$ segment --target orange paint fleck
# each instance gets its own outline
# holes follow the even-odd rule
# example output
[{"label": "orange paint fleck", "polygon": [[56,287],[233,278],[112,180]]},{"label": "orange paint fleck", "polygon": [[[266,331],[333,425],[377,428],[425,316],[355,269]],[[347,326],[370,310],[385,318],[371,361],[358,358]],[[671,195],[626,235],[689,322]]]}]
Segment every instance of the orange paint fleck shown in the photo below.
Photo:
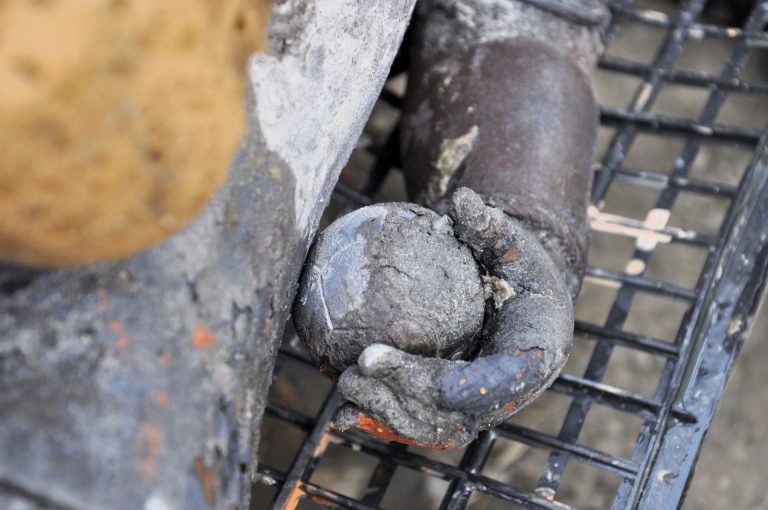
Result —
[{"label": "orange paint fleck", "polygon": [[193,334],[192,343],[195,348],[200,349],[207,349],[213,346],[218,342],[217,338],[210,333],[206,328],[201,325],[197,325]]},{"label": "orange paint fleck", "polygon": [[139,469],[142,480],[146,483],[151,481],[155,474],[157,461],[162,445],[162,432],[159,426],[152,424],[145,424],[142,428],[142,433],[145,444],[145,449],[142,461],[139,466]]},{"label": "orange paint fleck", "polygon": [[102,288],[97,289],[98,303],[98,307],[101,312],[106,312],[109,308],[109,298],[106,289]]},{"label": "orange paint fleck", "polygon": [[516,408],[516,404],[512,402],[511,402],[507,404],[506,404],[504,408],[505,411],[510,413],[514,411]]},{"label": "orange paint fleck", "polygon": [[167,406],[169,402],[169,398],[167,394],[165,392],[161,392],[157,394],[156,399],[157,403],[162,407],[163,407]]},{"label": "orange paint fleck", "polygon": [[418,445],[416,442],[399,436],[393,432],[379,421],[364,415],[359,415],[357,421],[357,425],[360,430],[378,439],[386,441],[393,441],[410,445]]},{"label": "orange paint fleck", "polygon": [[516,247],[512,247],[504,254],[504,258],[508,263],[512,263],[517,259],[518,253]]},{"label": "orange paint fleck", "polygon": [[163,367],[167,368],[170,364],[170,354],[166,352],[162,352],[162,353],[158,355],[158,363]]},{"label": "orange paint fleck", "polygon": [[123,350],[129,345],[129,340],[127,335],[122,324],[119,320],[112,320],[109,325],[110,330],[118,336],[115,341],[115,345],[118,350]]}]

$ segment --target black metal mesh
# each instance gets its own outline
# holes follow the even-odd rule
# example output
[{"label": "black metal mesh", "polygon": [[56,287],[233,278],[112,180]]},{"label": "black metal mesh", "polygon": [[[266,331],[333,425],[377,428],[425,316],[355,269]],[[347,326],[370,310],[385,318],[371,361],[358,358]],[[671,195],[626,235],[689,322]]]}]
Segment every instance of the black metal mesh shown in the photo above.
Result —
[{"label": "black metal mesh", "polygon": [[[340,433],[328,427],[340,397],[307,359],[290,327],[280,356],[262,433],[261,477],[254,489],[255,508],[430,508],[562,508],[566,506],[601,508],[673,508],[679,505],[765,275],[768,238],[768,167],[765,162],[766,110],[732,121],[730,102],[767,102],[768,86],[759,69],[768,66],[768,2],[757,2],[742,28],[728,28],[703,18],[704,0],[667,4],[664,12],[646,9],[640,1],[612,0],[608,49],[600,64],[602,140],[590,208],[593,238],[585,287],[577,305],[575,352],[565,371],[538,403],[459,452],[439,452],[378,441],[357,432]],[[405,74],[395,71],[337,188],[323,222],[368,203],[404,199],[402,178],[398,170],[397,121]],[[718,51],[688,67],[685,54],[690,47],[717,42]],[[680,90],[701,100],[694,111],[679,105]],[[622,33],[632,34],[639,44],[613,44]]]}]

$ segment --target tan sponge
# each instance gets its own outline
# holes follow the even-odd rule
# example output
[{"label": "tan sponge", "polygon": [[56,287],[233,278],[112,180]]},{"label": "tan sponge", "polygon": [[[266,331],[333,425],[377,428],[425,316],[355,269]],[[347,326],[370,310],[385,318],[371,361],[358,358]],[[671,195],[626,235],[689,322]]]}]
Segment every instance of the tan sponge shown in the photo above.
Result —
[{"label": "tan sponge", "polygon": [[56,267],[121,258],[157,243],[189,222],[225,180],[231,160],[243,135],[245,70],[248,57],[263,47],[270,0],[0,0],[0,261]]}]

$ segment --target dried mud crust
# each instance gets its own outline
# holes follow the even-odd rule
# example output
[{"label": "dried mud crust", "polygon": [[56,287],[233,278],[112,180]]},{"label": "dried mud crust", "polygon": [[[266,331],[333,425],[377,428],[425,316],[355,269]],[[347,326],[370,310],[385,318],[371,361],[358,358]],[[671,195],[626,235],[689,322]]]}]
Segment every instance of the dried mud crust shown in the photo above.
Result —
[{"label": "dried mud crust", "polygon": [[570,350],[573,323],[572,304],[562,277],[535,235],[497,208],[488,205],[472,190],[461,187],[453,196],[447,217],[418,206],[404,203],[377,205],[360,209],[336,221],[321,236],[309,257],[294,310],[299,336],[322,371],[336,379],[340,393],[349,401],[337,413],[333,423],[340,430],[355,427],[379,438],[442,449],[466,445],[479,433],[509,418],[539,395],[559,373]]},{"label": "dried mud crust", "polygon": [[226,177],[232,156],[244,131],[244,87],[247,56],[263,48],[265,29],[271,0],[183,1],[150,2],[123,0],[96,2],[85,0],[30,2],[23,0],[0,1],[0,160],[0,261],[50,266],[64,266],[126,256],[160,241],[184,225],[202,207]]}]

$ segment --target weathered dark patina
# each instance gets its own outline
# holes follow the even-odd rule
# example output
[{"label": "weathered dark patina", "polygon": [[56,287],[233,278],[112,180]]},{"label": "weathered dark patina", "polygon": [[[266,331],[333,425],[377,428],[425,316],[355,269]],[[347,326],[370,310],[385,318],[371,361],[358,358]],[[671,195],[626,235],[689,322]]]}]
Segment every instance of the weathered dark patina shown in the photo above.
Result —
[{"label": "weathered dark patina", "polygon": [[387,345],[375,344],[364,350],[356,365],[344,371],[339,381],[339,389],[352,403],[341,408],[336,419],[337,428],[356,426],[365,429],[372,423],[379,423],[384,430],[391,431],[408,442],[439,448],[461,447],[476,437],[478,432],[501,423],[539,395],[560,371],[569,353],[573,328],[573,309],[568,291],[557,268],[536,238],[526,227],[497,208],[485,204],[477,194],[464,187],[453,195],[449,211],[458,240],[470,248],[484,275],[488,292],[483,332],[463,359],[447,359],[414,355]]},{"label": "weathered dark patina", "polygon": [[470,355],[472,342],[479,334],[483,324],[484,290],[478,267],[468,247],[457,241],[450,218],[415,204],[391,203],[364,207],[340,218],[320,234],[308,257],[294,308],[294,322],[307,350],[324,373],[335,380],[346,368],[356,363],[364,349],[374,343],[387,344],[412,354],[460,360]]},{"label": "weathered dark patina", "polygon": [[483,331],[471,355],[459,360],[419,357],[382,344],[369,347],[339,379],[339,391],[352,402],[341,409],[335,421],[340,428],[355,426],[380,437],[441,448],[466,445],[481,431],[500,423],[529,403],[553,381],[568,358],[573,332],[573,303],[583,275],[587,250],[586,212],[597,133],[597,109],[592,86],[592,71],[601,48],[599,31],[607,16],[600,2],[585,0],[556,1],[434,0],[421,3],[414,34],[411,68],[402,129],[403,164],[410,191],[416,201],[450,215],[458,239],[471,248],[488,287],[497,291],[487,304]]},{"label": "weathered dark patina", "polygon": [[[586,214],[597,135],[598,111],[592,84],[593,69],[601,48],[598,30],[607,15],[598,1],[547,1],[548,11],[535,6],[540,2],[434,0],[425,4],[417,21],[403,124],[402,151],[408,187],[416,202],[442,210],[452,190],[463,185],[492,200],[508,214],[521,220],[537,233],[565,275],[573,295],[577,293],[584,270],[587,244]],[[566,18],[555,13],[558,6],[566,10]],[[572,12],[584,12],[576,22]],[[455,148],[463,143],[467,147],[462,151]]]}]

